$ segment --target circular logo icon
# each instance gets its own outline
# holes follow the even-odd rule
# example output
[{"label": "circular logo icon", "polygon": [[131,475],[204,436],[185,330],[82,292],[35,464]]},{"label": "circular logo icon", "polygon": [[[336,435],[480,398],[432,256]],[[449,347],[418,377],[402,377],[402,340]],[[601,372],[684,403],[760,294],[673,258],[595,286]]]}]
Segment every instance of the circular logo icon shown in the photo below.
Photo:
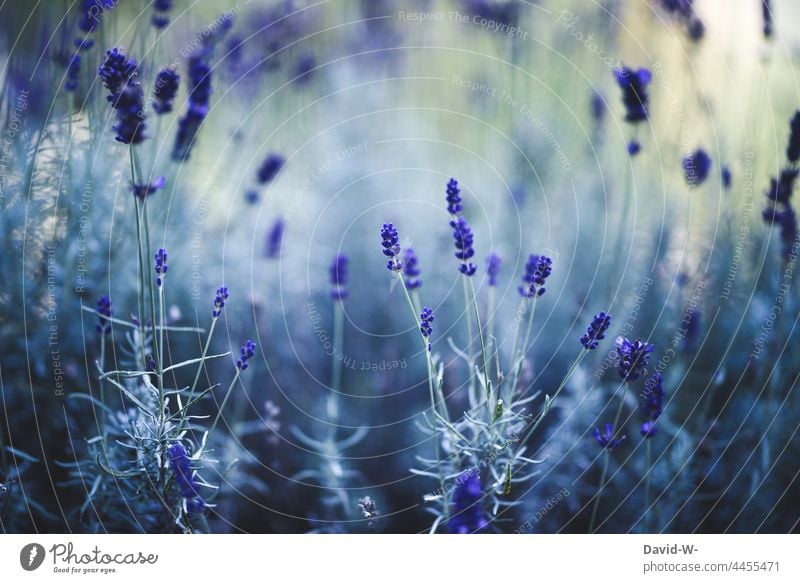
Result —
[{"label": "circular logo icon", "polygon": [[23,569],[27,571],[33,571],[41,566],[45,558],[45,550],[43,546],[37,543],[30,543],[23,547],[20,553],[20,563]]}]

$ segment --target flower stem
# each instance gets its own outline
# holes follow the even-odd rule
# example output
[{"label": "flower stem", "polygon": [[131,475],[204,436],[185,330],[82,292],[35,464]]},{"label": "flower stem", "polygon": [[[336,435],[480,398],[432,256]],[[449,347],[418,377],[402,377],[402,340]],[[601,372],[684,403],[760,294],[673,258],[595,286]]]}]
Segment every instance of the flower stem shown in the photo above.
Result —
[{"label": "flower stem", "polygon": [[342,301],[337,299],[334,303],[334,332],[332,362],[332,370],[331,393],[329,396],[327,404],[327,412],[330,419],[330,437],[331,443],[335,441],[339,412],[338,402],[341,389],[343,349],[343,323],[344,317]]},{"label": "flower stem", "polygon": [[[594,533],[594,526],[598,510],[601,497],[606,484],[606,478],[610,455],[610,450],[606,449],[605,454],[604,467],[601,476],[600,485],[597,493],[595,497],[589,532]],[[624,404],[625,386],[624,381],[620,386],[622,393],[619,397],[619,402],[614,422],[612,429],[615,435],[619,432],[618,424],[621,417]]]},{"label": "flower stem", "polygon": [[469,359],[469,393],[471,400],[474,404],[478,404],[478,399],[475,393],[476,385],[474,371],[474,355],[472,347],[473,339],[473,332],[471,318],[469,314],[469,309],[470,299],[468,285],[466,277],[462,278],[463,285],[465,308],[465,313],[467,328],[467,341],[465,349],[465,353]]}]

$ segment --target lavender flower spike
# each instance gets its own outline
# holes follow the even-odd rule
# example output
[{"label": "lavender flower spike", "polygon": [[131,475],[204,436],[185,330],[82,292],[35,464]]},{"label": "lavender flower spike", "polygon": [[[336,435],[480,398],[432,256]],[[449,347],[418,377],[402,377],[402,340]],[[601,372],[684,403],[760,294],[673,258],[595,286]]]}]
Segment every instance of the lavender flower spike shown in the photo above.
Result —
[{"label": "lavender flower spike", "polygon": [[167,265],[168,254],[164,248],[160,248],[154,257],[154,267],[156,275],[156,285],[160,288],[163,284],[163,279],[168,270],[168,263]]},{"label": "lavender flower spike", "polygon": [[247,340],[245,344],[241,347],[240,354],[240,358],[236,360],[236,365],[239,370],[243,371],[247,369],[249,365],[248,362],[255,354],[256,344],[250,340]]},{"label": "lavender flower spike", "polygon": [[409,247],[405,250],[403,258],[403,268],[404,282],[407,289],[411,290],[419,288],[422,284],[422,280],[420,279],[421,271],[419,267],[419,261],[417,256],[413,249]]},{"label": "lavender flower spike", "polygon": [[500,256],[493,252],[487,257],[487,270],[488,284],[491,288],[497,286],[498,278],[502,261]]},{"label": "lavender flower spike", "polygon": [[[431,335],[433,330],[431,325],[435,317],[432,308],[428,307],[424,307],[420,316],[420,331],[423,337],[427,340]],[[432,350],[430,342],[427,345],[428,351]]]},{"label": "lavender flower spike", "polygon": [[339,253],[334,258],[329,269],[330,273],[330,282],[332,286],[330,294],[332,299],[337,300],[342,300],[346,298],[348,294],[347,286],[348,280],[348,264],[349,260],[347,254]]},{"label": "lavender flower spike", "polygon": [[650,355],[654,349],[654,345],[638,340],[632,342],[628,339],[621,336],[616,338],[615,343],[618,355],[618,368],[620,376],[623,380],[630,382],[637,380],[643,374],[648,362]]},{"label": "lavender flower spike", "polygon": [[464,217],[460,216],[449,222],[453,232],[454,244],[456,248],[455,257],[461,261],[459,268],[459,272],[467,276],[472,276],[476,273],[477,267],[473,263],[469,261],[475,254],[474,247],[474,237]]},{"label": "lavender flower spike", "polygon": [[399,256],[401,251],[399,243],[399,235],[397,230],[392,223],[385,223],[382,227],[381,232],[382,244],[382,251],[385,256],[389,258],[387,265],[387,269],[397,272],[403,271],[403,263]]},{"label": "lavender flower spike", "polygon": [[598,428],[593,429],[593,436],[600,446],[605,449],[611,451],[620,446],[626,439],[625,435],[618,437],[614,437],[614,429],[612,423],[607,423],[602,434]]},{"label": "lavender flower spike", "polygon": [[602,311],[595,315],[585,334],[581,337],[580,341],[586,350],[592,350],[596,349],[598,345],[598,341],[605,338],[604,334],[610,325],[612,316],[604,311]]},{"label": "lavender flower spike", "polygon": [[462,212],[463,208],[460,193],[461,192],[457,180],[452,177],[448,182],[446,188],[446,198],[448,205],[448,211],[451,215],[456,216]]},{"label": "lavender flower spike", "polygon": [[212,318],[219,318],[221,314],[227,300],[229,296],[228,288],[226,286],[222,286],[217,289],[213,305]]}]

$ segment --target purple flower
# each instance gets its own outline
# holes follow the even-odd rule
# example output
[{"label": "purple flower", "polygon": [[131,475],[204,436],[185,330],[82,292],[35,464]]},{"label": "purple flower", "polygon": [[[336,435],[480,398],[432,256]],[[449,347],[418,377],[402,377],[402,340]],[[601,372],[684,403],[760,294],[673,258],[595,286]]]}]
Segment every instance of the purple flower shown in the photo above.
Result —
[{"label": "purple flower", "polygon": [[299,84],[304,84],[310,81],[312,76],[312,72],[316,67],[316,60],[313,54],[309,53],[303,53],[298,59],[294,68],[295,82]]},{"label": "purple flower", "polygon": [[207,61],[208,51],[203,49],[194,53],[188,60],[189,83],[188,109],[180,120],[172,153],[173,160],[181,162],[189,159],[193,147],[195,143],[197,134],[210,109],[210,98],[212,90],[211,79],[211,70]]},{"label": "purple flower", "polygon": [[199,495],[193,469],[191,466],[191,461],[185,448],[181,443],[175,443],[167,447],[167,453],[168,463],[173,474],[174,482],[186,504],[186,508],[188,512],[195,513],[202,512],[205,507],[205,503]]},{"label": "purple flower", "polygon": [[76,91],[80,77],[81,59],[80,54],[76,53],[70,57],[67,67],[67,79],[65,83],[65,90],[69,92]]},{"label": "purple flower", "polygon": [[117,47],[107,51],[105,60],[98,70],[98,74],[109,93],[107,100],[113,104],[117,101],[120,95],[128,84],[134,78],[137,68],[137,63],[134,59],[130,59],[121,51]]},{"label": "purple flower", "polygon": [[626,436],[614,437],[613,424],[609,423],[605,425],[603,434],[597,427],[593,432],[593,437],[601,447],[609,451],[613,450],[622,444],[626,440]]},{"label": "purple flower", "polygon": [[725,190],[729,190],[732,184],[732,174],[730,168],[727,166],[723,166],[721,170],[721,179],[722,185]]},{"label": "purple flower", "polygon": [[112,315],[112,303],[110,299],[107,295],[103,295],[97,300],[96,309],[98,316],[98,322],[96,326],[96,329],[99,334],[109,334],[111,330],[111,326],[109,320]]},{"label": "purple flower", "polygon": [[650,71],[642,67],[637,70],[624,66],[613,71],[615,79],[623,94],[623,101],[626,111],[625,121],[633,124],[645,121],[648,117],[648,102],[647,87],[653,78]]},{"label": "purple flower", "polygon": [[492,252],[487,258],[487,269],[488,285],[492,287],[496,286],[502,262],[501,258],[496,253]]},{"label": "purple flower", "polygon": [[591,96],[590,103],[590,110],[592,117],[599,126],[605,117],[606,109],[605,99],[601,93],[594,91]]},{"label": "purple flower", "polygon": [[703,149],[699,149],[683,159],[683,169],[688,186],[700,186],[708,177],[712,164],[712,160]]},{"label": "purple flower", "polygon": [[585,334],[581,337],[580,341],[586,350],[592,350],[596,349],[598,345],[598,341],[605,338],[604,334],[610,325],[612,316],[604,311],[602,311],[595,315]]},{"label": "purple flower", "polygon": [[216,319],[220,317],[222,311],[229,296],[228,288],[226,286],[222,286],[217,289],[213,305],[212,317]]},{"label": "purple flower", "polygon": [[762,0],[762,9],[763,31],[764,37],[768,39],[772,37],[774,31],[773,14],[771,4],[771,0]]},{"label": "purple flower", "polygon": [[421,273],[418,258],[413,249],[409,247],[405,250],[403,258],[403,270],[404,282],[407,289],[411,290],[419,288],[422,284],[420,277]]},{"label": "purple flower", "polygon": [[283,238],[285,231],[285,222],[282,217],[277,217],[267,235],[265,254],[267,258],[274,259],[278,257],[281,250]]},{"label": "purple flower", "polygon": [[154,111],[158,114],[164,114],[172,111],[174,102],[179,86],[180,76],[173,68],[165,67],[160,70],[156,76],[155,85],[153,93],[154,98],[153,105]]},{"label": "purple flower", "polygon": [[382,225],[381,234],[382,241],[381,244],[383,254],[388,257],[387,268],[392,271],[399,272],[403,270],[403,263],[399,256],[401,249],[399,243],[399,235],[397,230],[392,223],[387,223]]},{"label": "purple flower", "polygon": [[549,257],[531,254],[525,267],[525,273],[523,276],[523,285],[519,287],[519,293],[524,297],[530,298],[543,295],[546,290],[544,286],[547,279],[552,273],[552,261]]},{"label": "purple flower", "polygon": [[168,254],[164,248],[160,248],[154,256],[154,268],[156,275],[156,283],[157,287],[162,287],[163,283],[163,279],[168,270],[168,266],[167,262],[168,258]]},{"label": "purple flower", "polygon": [[256,344],[250,340],[247,340],[245,344],[241,347],[240,352],[240,358],[236,360],[236,365],[239,370],[243,371],[247,369],[249,365],[248,362],[255,354]]},{"label": "purple flower", "polygon": [[788,161],[793,164],[796,164],[800,158],[800,111],[796,111],[790,122],[790,134],[786,152]]},{"label": "purple flower", "polygon": [[[428,307],[424,307],[420,316],[420,332],[425,339],[429,339],[433,330],[431,325],[434,320],[434,314],[432,308]],[[427,343],[428,351],[431,351],[431,344]]]},{"label": "purple flower", "polygon": [[636,156],[641,150],[641,144],[636,140],[631,140],[627,145],[627,153],[632,157]]},{"label": "purple flower", "polygon": [[257,179],[260,184],[266,184],[273,180],[277,174],[285,164],[285,157],[274,153],[267,156],[267,157],[259,168],[257,174]]},{"label": "purple flower", "polygon": [[475,253],[473,245],[475,240],[472,232],[463,216],[460,216],[450,221],[450,225],[453,230],[454,243],[456,250],[455,257],[461,261],[459,268],[459,272],[467,276],[472,276],[476,273],[477,267],[469,261],[473,257]]},{"label": "purple flower", "polygon": [[130,188],[132,193],[142,201],[157,191],[165,188],[166,180],[164,176],[158,176],[153,182],[142,184],[137,184],[131,183]]},{"label": "purple flower", "polygon": [[663,377],[660,372],[655,372],[645,381],[645,387],[642,393],[641,411],[648,420],[654,421],[659,418],[663,410],[664,393],[663,382]]},{"label": "purple flower", "polygon": [[158,29],[162,29],[167,27],[170,21],[169,14],[173,7],[173,3],[172,0],[154,0],[153,5],[154,14],[153,15],[151,21],[154,27]]},{"label": "purple flower", "polygon": [[616,338],[615,344],[617,351],[618,362],[617,364],[620,377],[627,382],[631,382],[637,380],[643,373],[647,365],[650,355],[654,349],[654,345],[643,342],[639,339],[634,342],[621,336]]},{"label": "purple flower", "polygon": [[347,254],[339,253],[334,258],[329,269],[330,275],[330,281],[332,288],[330,294],[332,299],[337,300],[342,300],[346,298],[348,294],[347,286],[348,280],[348,264],[349,260]]},{"label": "purple flower", "polygon": [[462,212],[463,208],[460,193],[461,192],[457,180],[451,177],[446,186],[446,200],[448,204],[448,211],[451,215],[455,216]]},{"label": "purple flower", "polygon": [[123,144],[136,145],[144,141],[146,137],[144,133],[146,128],[144,109],[144,96],[141,88],[138,83],[131,81],[125,87],[113,103],[117,113],[117,122],[112,126],[117,135],[115,139]]},{"label": "purple flower", "polygon": [[448,527],[451,534],[471,534],[485,531],[489,523],[486,512],[482,507],[483,492],[480,478],[476,468],[461,473],[456,479],[456,484],[452,494],[451,503],[452,505]]}]

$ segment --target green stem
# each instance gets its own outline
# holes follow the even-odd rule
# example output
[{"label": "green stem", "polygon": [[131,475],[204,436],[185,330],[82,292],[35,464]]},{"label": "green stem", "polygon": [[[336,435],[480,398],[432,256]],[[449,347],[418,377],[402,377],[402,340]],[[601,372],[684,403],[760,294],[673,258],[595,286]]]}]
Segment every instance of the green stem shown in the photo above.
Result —
[{"label": "green stem", "polygon": [[[189,391],[189,395],[186,401],[187,405],[192,402],[200,376],[202,372],[205,363],[205,359],[209,350],[213,335],[218,319],[216,316],[212,320],[208,335],[201,354],[201,359],[197,369],[195,377]],[[178,433],[180,433],[184,425],[187,413],[187,406],[184,406],[181,413],[181,417],[178,426]]]},{"label": "green stem", "polygon": [[[431,356],[428,346],[429,342],[419,331],[427,364],[429,391],[431,401],[432,417],[432,423],[437,424],[436,418],[437,412],[436,395],[434,391],[434,374]],[[434,430],[434,445],[437,463],[437,469],[442,497],[442,505],[445,516],[449,508],[445,480],[441,465],[441,458],[439,441]],[[403,279],[402,272],[397,272],[398,283],[403,290],[415,324],[419,328],[418,321],[419,317],[415,308],[415,305]],[[449,424],[449,416],[443,395],[441,395],[441,402],[442,416]]]},{"label": "green stem", "polygon": [[[610,450],[606,449],[604,467],[601,477],[600,485],[597,493],[595,497],[589,533],[594,533],[594,526],[601,497],[606,486],[606,478],[610,454]],[[624,405],[625,383],[623,382],[620,386],[622,393],[619,398],[619,402],[612,430],[612,440],[619,431],[618,425]]]},{"label": "green stem", "polygon": [[465,317],[467,325],[467,342],[465,348],[465,353],[469,359],[469,394],[473,402],[477,404],[479,402],[475,393],[476,388],[474,371],[474,355],[472,347],[473,338],[473,332],[471,320],[469,313],[469,307],[470,301],[468,285],[466,277],[462,277],[465,306]]},{"label": "green stem", "polygon": [[[526,354],[528,349],[537,302],[537,295],[532,300],[523,343],[517,355],[516,352],[512,355],[514,359],[512,363],[512,381],[510,385],[509,401],[512,401],[518,384],[520,371]],[[527,301],[527,298],[523,298],[523,303]]]},{"label": "green stem", "polygon": [[339,412],[338,402],[341,389],[342,369],[342,362],[343,356],[342,352],[343,338],[343,306],[341,300],[335,300],[334,305],[334,332],[332,362],[332,372],[331,393],[328,399],[327,407],[327,411],[330,421],[330,439],[332,443],[335,441]]},{"label": "green stem", "polygon": [[207,433],[206,438],[206,447],[211,441],[211,437],[216,427],[222,416],[223,411],[232,393],[234,386],[240,377],[241,371],[237,366],[237,371],[228,388],[212,424]]},{"label": "green stem", "polygon": [[573,362],[552,397],[542,410],[542,411],[526,435],[520,443],[518,450],[522,448],[541,423],[557,398],[586,354],[587,350],[582,350]]},{"label": "green stem", "polygon": [[610,454],[609,450],[605,450],[604,455],[604,465],[601,473],[600,484],[598,491],[595,496],[591,517],[589,529],[589,534],[594,533],[594,527],[599,507],[599,504],[605,482],[608,469]]},{"label": "green stem", "polygon": [[138,313],[140,341],[139,342],[141,349],[141,369],[145,371],[146,365],[145,345],[144,308],[144,261],[142,255],[142,235],[139,199],[135,196],[136,227],[137,233],[137,249],[139,273],[138,281],[139,285],[138,302],[139,315]]},{"label": "green stem", "polygon": [[471,302],[473,306],[481,348],[487,403],[489,407],[489,418],[493,423],[494,416],[493,411],[491,386],[489,376],[486,347],[483,335],[482,327],[473,280],[470,277]]}]

